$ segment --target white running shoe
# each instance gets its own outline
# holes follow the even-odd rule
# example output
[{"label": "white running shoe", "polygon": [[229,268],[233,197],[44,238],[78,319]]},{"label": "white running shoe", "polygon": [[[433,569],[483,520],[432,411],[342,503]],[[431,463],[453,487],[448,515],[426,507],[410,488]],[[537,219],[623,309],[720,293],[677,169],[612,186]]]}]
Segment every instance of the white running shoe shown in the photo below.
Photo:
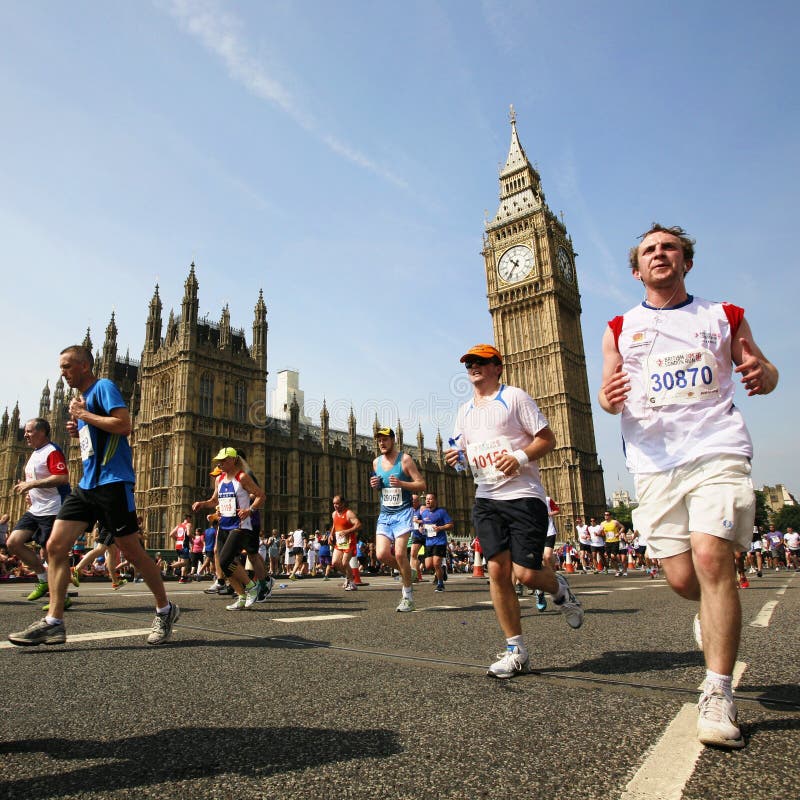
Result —
[{"label": "white running shoe", "polygon": [[243,610],[246,606],[246,595],[239,595],[236,600],[232,603],[226,606],[226,610]]},{"label": "white running shoe", "polygon": [[494,662],[487,670],[487,675],[493,677],[501,679],[507,679],[516,675],[530,673],[530,660],[528,654],[522,655],[519,648],[515,646],[512,649],[498,654],[498,661]]},{"label": "white running shoe", "polygon": [[554,598],[554,603],[565,617],[567,622],[571,628],[578,629],[583,625],[584,613],[581,603],[572,592],[568,582],[561,574],[557,574],[556,578],[559,584],[564,588],[565,595],[561,601]]},{"label": "white running shoe", "polygon": [[732,749],[743,748],[745,743],[740,729],[737,723],[737,711],[734,701],[726,696],[721,690],[715,688],[709,693],[704,693],[701,697],[698,704],[698,739],[702,744]]},{"label": "white running shoe", "polygon": [[414,605],[413,599],[403,598],[399,604],[396,609],[397,612],[412,612],[416,610],[415,603]]},{"label": "white running shoe", "polygon": [[703,649],[703,644],[702,631],[699,612],[694,616],[693,623],[693,632],[694,638],[698,648],[701,650]]},{"label": "white running shoe", "polygon": [[253,580],[252,585],[249,589],[245,588],[245,608],[250,608],[256,601],[258,597],[259,593],[259,583]]}]

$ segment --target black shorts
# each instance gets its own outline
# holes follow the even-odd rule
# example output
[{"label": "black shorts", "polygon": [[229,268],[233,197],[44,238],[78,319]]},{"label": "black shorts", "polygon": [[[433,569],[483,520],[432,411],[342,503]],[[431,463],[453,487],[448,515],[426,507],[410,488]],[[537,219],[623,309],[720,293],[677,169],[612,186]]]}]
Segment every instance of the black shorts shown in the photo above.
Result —
[{"label": "black shorts", "polygon": [[89,527],[99,520],[101,527],[116,537],[125,536],[138,532],[139,528],[135,507],[132,483],[116,482],[97,486],[92,489],[75,488],[72,495],[67,497],[57,515],[57,520],[85,522]]},{"label": "black shorts", "polygon": [[553,549],[555,545],[556,537],[555,533],[546,537],[545,542],[545,547]]},{"label": "black shorts", "polygon": [[190,560],[190,551],[188,547],[176,549],[176,554],[179,559],[186,561]]},{"label": "black shorts", "polygon": [[294,555],[297,561],[298,558],[301,564],[305,559],[304,551],[302,547],[294,547],[290,549],[290,555]]},{"label": "black shorts", "polygon": [[425,545],[426,541],[426,537],[425,534],[412,531],[410,542],[412,544]]},{"label": "black shorts", "polygon": [[474,527],[482,549],[484,557],[488,560],[505,551],[510,550],[512,562],[529,569],[538,570],[542,569],[542,558],[549,520],[546,506],[540,499],[527,497],[508,500],[493,500],[485,498],[476,498],[472,515]]},{"label": "black shorts", "polygon": [[18,530],[28,532],[31,534],[27,541],[33,540],[39,547],[44,547],[50,535],[54,523],[56,519],[56,515],[35,515],[30,512],[26,512],[17,522],[13,530]]},{"label": "black shorts", "polygon": [[114,533],[103,527],[101,527],[98,531],[97,535],[95,539],[94,546],[103,545],[109,548],[114,542]]},{"label": "black shorts", "polygon": [[592,546],[589,544],[585,544],[581,543],[580,548],[581,552],[587,552],[591,553],[592,551]]},{"label": "black shorts", "polygon": [[238,538],[237,542],[248,555],[257,554],[259,546],[259,537],[254,531],[247,529],[240,529],[226,530],[220,528],[218,532],[217,541],[218,552],[221,551],[230,535],[234,533],[238,534]]},{"label": "black shorts", "polygon": [[425,557],[436,557],[445,558],[447,555],[447,544],[426,544],[425,549]]},{"label": "black shorts", "polygon": [[619,542],[606,542],[604,549],[606,555],[618,555],[621,551]]}]

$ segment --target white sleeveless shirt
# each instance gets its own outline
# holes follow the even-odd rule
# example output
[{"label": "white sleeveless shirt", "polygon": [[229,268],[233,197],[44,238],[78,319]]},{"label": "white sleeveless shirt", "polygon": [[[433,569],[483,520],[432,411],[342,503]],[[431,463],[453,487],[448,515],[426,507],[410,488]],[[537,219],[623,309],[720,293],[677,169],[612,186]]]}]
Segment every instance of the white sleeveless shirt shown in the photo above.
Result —
[{"label": "white sleeveless shirt", "polygon": [[732,378],[731,342],[744,315],[743,309],[726,303],[713,302],[689,296],[682,305],[669,309],[658,310],[643,303],[609,322],[632,388],[623,408],[621,424],[627,467],[634,474],[657,473],[701,459],[723,454],[733,454],[752,458],[752,443],[741,413],[733,401],[735,385]]}]

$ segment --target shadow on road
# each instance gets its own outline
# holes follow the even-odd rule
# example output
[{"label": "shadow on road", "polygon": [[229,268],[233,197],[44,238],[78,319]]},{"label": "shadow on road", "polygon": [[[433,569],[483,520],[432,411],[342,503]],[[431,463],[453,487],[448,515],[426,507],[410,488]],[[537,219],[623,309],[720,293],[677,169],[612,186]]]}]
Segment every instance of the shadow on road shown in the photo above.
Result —
[{"label": "shadow on road", "polygon": [[[16,761],[18,772],[27,772],[34,763],[36,775],[4,781],[1,796],[22,798],[72,796],[88,792],[100,795],[109,792],[221,775],[266,776],[331,763],[386,757],[401,752],[396,735],[388,730],[342,730],[296,727],[257,728],[249,727],[186,727],[163,730],[153,734],[112,740],[74,740],[58,738],[36,738],[0,743],[5,775],[9,775]],[[65,766],[53,762],[85,759],[114,759],[100,768],[97,764]],[[12,754],[38,754],[35,760],[13,758]],[[332,746],[319,747],[321,741]]]}]

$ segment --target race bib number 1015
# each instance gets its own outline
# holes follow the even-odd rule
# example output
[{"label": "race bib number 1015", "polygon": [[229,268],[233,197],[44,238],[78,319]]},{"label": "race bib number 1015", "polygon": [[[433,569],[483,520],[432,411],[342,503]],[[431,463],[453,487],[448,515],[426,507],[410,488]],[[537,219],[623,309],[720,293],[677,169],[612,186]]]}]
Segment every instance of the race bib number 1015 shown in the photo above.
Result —
[{"label": "race bib number 1015", "polygon": [[507,479],[506,475],[495,466],[495,461],[503,454],[513,452],[508,437],[503,436],[494,439],[468,444],[467,451],[469,461],[474,477],[475,483],[480,484],[492,485]]}]

